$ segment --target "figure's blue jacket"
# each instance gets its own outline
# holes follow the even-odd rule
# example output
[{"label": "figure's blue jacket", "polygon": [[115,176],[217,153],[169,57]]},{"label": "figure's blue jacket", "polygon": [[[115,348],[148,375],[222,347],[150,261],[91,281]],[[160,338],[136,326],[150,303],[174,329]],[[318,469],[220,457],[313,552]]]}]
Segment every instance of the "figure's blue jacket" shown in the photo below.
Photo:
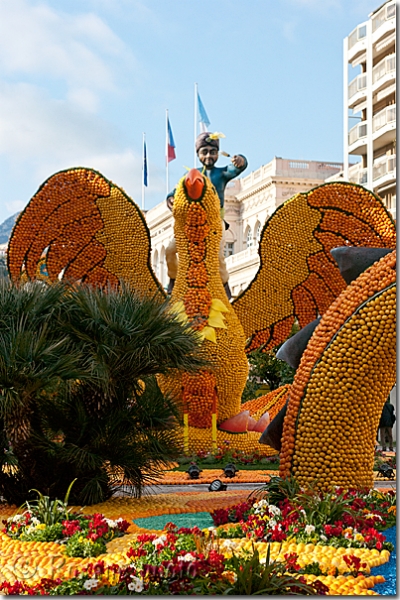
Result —
[{"label": "figure's blue jacket", "polygon": [[[227,182],[236,177],[246,169],[248,164],[247,159],[243,156],[245,162],[243,166],[239,168],[234,166],[232,163],[224,167],[214,167],[209,170],[204,170],[204,167],[198,170],[209,178],[213,184],[216,190],[220,200],[220,207],[223,208],[224,204],[224,192]],[[168,198],[174,196],[176,188],[166,196]]]}]

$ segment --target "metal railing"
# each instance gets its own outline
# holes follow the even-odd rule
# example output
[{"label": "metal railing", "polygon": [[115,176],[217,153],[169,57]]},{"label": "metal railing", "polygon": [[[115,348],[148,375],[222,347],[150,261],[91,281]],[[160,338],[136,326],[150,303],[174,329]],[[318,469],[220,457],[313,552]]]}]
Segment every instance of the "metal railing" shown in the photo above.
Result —
[{"label": "metal railing", "polygon": [[360,123],[355,126],[350,130],[348,135],[349,143],[350,146],[360,139],[367,136],[367,122],[365,121],[361,123]]},{"label": "metal railing", "polygon": [[374,181],[388,174],[396,172],[396,155],[389,155],[382,160],[380,159],[374,162],[373,167],[373,179]]},{"label": "metal railing", "polygon": [[348,97],[349,99],[353,96],[358,92],[364,89],[366,89],[367,85],[367,77],[366,73],[365,73],[358,75],[356,78],[351,81],[348,87]]},{"label": "metal railing", "polygon": [[372,72],[373,82],[374,83],[380,79],[385,75],[396,70],[396,54],[393,53],[387,56],[374,67]]},{"label": "metal railing", "polygon": [[396,121],[396,105],[394,104],[385,108],[377,113],[373,118],[373,132],[374,132],[383,127],[388,123]]}]

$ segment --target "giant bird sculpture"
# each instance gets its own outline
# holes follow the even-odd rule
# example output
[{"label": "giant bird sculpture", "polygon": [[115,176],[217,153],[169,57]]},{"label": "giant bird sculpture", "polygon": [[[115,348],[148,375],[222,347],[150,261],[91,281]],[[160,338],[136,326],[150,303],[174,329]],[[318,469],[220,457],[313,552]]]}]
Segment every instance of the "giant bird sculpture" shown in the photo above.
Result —
[{"label": "giant bird sculpture", "polygon": [[[262,230],[259,246],[260,265],[256,275],[247,288],[230,304],[219,275],[218,259],[221,231],[218,196],[211,182],[197,170],[193,169],[178,182],[173,208],[179,265],[175,286],[169,300],[172,310],[179,319],[188,320],[197,331],[203,354],[212,366],[195,375],[185,374],[158,380],[162,389],[171,392],[182,401],[190,449],[210,448],[210,429],[216,430],[216,444],[229,439],[237,448],[254,449],[267,422],[268,398],[243,410],[241,398],[248,374],[247,353],[259,348],[268,351],[287,339],[296,320],[302,328],[324,313],[347,286],[330,251],[339,246],[395,247],[395,229],[393,221],[379,198],[369,191],[355,184],[336,182],[322,185],[306,193],[300,193],[283,203],[267,220]],[[62,279],[103,286],[108,283],[117,286],[121,280],[127,281],[136,292],[162,302],[166,295],[152,268],[150,235],[142,212],[123,190],[94,170],[85,168],[72,168],[55,174],[44,182],[17,220],[9,243],[8,268],[14,282],[42,279],[50,282]]]}]

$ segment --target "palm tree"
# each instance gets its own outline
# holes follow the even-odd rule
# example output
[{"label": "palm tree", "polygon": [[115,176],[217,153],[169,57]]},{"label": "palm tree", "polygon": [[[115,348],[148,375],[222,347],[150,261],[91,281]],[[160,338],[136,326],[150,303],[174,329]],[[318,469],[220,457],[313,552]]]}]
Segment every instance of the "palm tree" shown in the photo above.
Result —
[{"label": "palm tree", "polygon": [[[175,430],[178,413],[176,405],[162,395],[154,379],[155,374],[182,370],[191,371],[205,366],[198,356],[198,340],[190,327],[179,322],[168,311],[167,305],[148,299],[137,298],[125,284],[119,290],[59,285],[50,287],[26,286],[19,288],[8,284],[0,286],[0,315],[8,314],[1,322],[0,347],[0,416],[3,420],[4,432],[18,461],[19,490],[23,489],[25,495],[31,486],[50,496],[62,496],[72,479],[78,478],[71,495],[72,500],[87,504],[101,501],[112,494],[116,480],[134,488],[134,493],[141,495],[144,484],[158,472],[159,466],[175,457],[179,451]],[[15,503],[21,499],[7,497],[7,479],[11,475],[3,473],[0,477],[0,492]]]},{"label": "palm tree", "polygon": [[[20,289],[5,280],[0,280],[0,414],[3,426],[5,438],[11,445],[14,455],[18,457],[19,477],[23,471],[23,477],[29,490],[35,483],[35,459],[31,444],[33,422],[37,417],[37,393],[61,380],[68,380],[84,375],[83,365],[84,359],[71,344],[67,336],[56,336],[51,326],[51,321],[55,318],[63,291],[61,286],[45,287],[35,284]],[[0,475],[0,487],[4,496],[9,477],[2,471]]]}]

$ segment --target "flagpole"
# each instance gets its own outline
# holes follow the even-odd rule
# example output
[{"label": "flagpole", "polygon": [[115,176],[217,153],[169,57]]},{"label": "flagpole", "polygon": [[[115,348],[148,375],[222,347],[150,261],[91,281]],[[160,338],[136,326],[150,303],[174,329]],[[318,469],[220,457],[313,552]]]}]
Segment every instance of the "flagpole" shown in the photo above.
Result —
[{"label": "flagpole", "polygon": [[144,172],[145,166],[145,159],[147,160],[147,156],[145,157],[145,134],[143,131],[142,150],[143,154],[142,163],[142,211],[144,211],[145,205],[145,187],[144,183],[145,171]]},{"label": "flagpole", "polygon": [[196,158],[197,158],[195,145],[197,136],[197,119],[198,117],[197,112],[198,104],[197,100],[198,94],[198,85],[196,82],[195,84],[194,106],[194,168],[196,168]]},{"label": "flagpole", "polygon": [[169,170],[168,149],[168,109],[166,109],[166,146],[165,150],[166,162],[166,195],[168,195],[169,191]]}]

